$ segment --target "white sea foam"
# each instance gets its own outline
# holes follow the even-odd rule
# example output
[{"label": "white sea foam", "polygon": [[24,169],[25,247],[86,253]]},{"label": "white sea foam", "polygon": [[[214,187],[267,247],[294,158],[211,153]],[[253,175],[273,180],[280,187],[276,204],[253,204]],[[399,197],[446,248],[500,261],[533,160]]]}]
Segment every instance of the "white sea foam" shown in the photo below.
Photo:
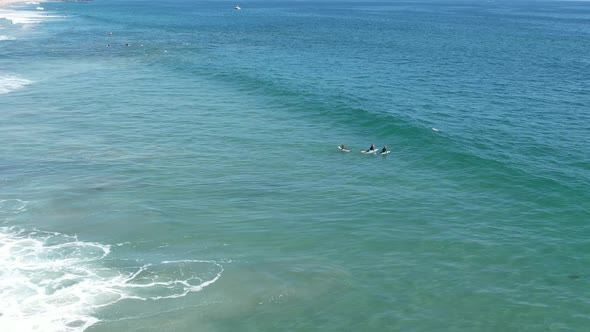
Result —
[{"label": "white sea foam", "polygon": [[2,35],[0,35],[0,41],[11,40],[15,40],[15,38],[10,36]]},{"label": "white sea foam", "polygon": [[9,21],[13,24],[28,24],[37,23],[47,18],[47,16],[37,11],[12,10],[10,9],[0,9],[0,18],[3,18]]},{"label": "white sea foam", "polygon": [[13,24],[20,24],[27,25],[39,23],[46,20],[60,18],[63,16],[54,15],[40,10],[22,10],[4,9],[0,9],[0,18],[3,18],[9,21]]},{"label": "white sea foam", "polygon": [[5,94],[23,87],[33,82],[26,79],[11,75],[4,75],[0,72],[0,94]]},{"label": "white sea foam", "polygon": [[13,214],[22,212],[26,211],[26,207],[28,202],[18,199],[0,199],[0,214]]},{"label": "white sea foam", "polygon": [[224,268],[215,261],[192,260],[172,261],[140,265],[136,262],[126,263],[126,269],[105,266],[105,258],[111,254],[111,247],[100,243],[79,241],[77,237],[57,233],[37,231],[26,231],[10,227],[0,227],[0,304],[0,331],[56,331],[65,332],[82,331],[98,322],[96,311],[100,308],[114,304],[122,300],[148,300],[171,299],[181,297],[191,292],[197,292],[212,284],[220,278]]}]

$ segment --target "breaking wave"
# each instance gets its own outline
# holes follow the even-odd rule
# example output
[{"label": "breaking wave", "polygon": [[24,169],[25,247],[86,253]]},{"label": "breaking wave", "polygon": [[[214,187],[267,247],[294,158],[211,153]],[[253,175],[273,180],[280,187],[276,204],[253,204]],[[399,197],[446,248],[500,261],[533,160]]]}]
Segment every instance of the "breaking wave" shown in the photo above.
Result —
[{"label": "breaking wave", "polygon": [[[4,304],[0,314],[0,331],[83,331],[100,321],[97,314],[100,309],[124,300],[133,301],[153,301],[183,297],[189,293],[199,291],[217,281],[224,270],[220,264],[214,261],[196,260],[163,261],[156,263],[147,264],[134,261],[119,261],[121,266],[117,266],[117,259],[108,258],[109,267],[105,259],[111,255],[111,246],[95,242],[80,241],[77,237],[59,233],[34,230],[29,231],[13,227],[0,227],[0,301]],[[12,210],[21,208],[15,201]]]}]

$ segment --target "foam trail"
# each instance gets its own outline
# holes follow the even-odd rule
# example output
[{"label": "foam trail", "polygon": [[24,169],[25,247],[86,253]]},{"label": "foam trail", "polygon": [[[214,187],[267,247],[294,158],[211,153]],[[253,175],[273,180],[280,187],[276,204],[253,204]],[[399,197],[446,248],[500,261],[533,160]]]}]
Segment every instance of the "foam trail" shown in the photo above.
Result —
[{"label": "foam trail", "polygon": [[105,266],[105,258],[111,254],[111,246],[93,242],[80,241],[76,237],[57,233],[38,231],[27,231],[11,227],[0,227],[0,301],[3,305],[0,310],[0,331],[18,331],[75,332],[82,331],[99,322],[96,313],[101,308],[112,305],[122,300],[149,300],[172,299],[182,297],[191,292],[197,292],[212,284],[220,278],[224,268],[214,261],[193,260],[167,261],[151,264],[140,264],[134,261],[127,264],[126,271]]},{"label": "foam trail", "polygon": [[27,85],[32,83],[32,81],[22,78],[17,77],[13,75],[4,75],[0,73],[0,94],[5,94],[10,92],[21,88]]},{"label": "foam trail", "polygon": [[4,199],[0,200],[0,214],[14,214],[26,211],[26,207],[28,202],[18,199]]}]

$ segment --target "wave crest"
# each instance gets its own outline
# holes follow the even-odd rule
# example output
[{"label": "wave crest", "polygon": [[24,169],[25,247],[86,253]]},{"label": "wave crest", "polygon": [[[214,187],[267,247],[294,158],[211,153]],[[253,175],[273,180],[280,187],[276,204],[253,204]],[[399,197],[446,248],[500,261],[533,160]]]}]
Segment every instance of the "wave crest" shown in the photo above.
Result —
[{"label": "wave crest", "polygon": [[32,81],[22,78],[17,77],[12,75],[4,75],[0,74],[0,94],[5,94],[10,92],[21,88],[27,85],[32,83]]}]

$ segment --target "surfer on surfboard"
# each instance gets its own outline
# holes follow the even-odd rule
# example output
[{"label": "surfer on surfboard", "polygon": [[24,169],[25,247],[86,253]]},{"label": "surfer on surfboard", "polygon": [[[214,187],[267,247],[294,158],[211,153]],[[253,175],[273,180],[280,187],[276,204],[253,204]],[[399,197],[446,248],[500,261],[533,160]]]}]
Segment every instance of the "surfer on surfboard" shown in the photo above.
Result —
[{"label": "surfer on surfboard", "polygon": [[373,154],[377,152],[375,149],[374,144],[371,144],[370,148],[367,150],[362,150],[361,153],[366,154]]},{"label": "surfer on surfboard", "polygon": [[384,154],[388,152],[386,151],[388,151],[386,146],[383,146],[382,151],[381,149],[381,154]]}]

